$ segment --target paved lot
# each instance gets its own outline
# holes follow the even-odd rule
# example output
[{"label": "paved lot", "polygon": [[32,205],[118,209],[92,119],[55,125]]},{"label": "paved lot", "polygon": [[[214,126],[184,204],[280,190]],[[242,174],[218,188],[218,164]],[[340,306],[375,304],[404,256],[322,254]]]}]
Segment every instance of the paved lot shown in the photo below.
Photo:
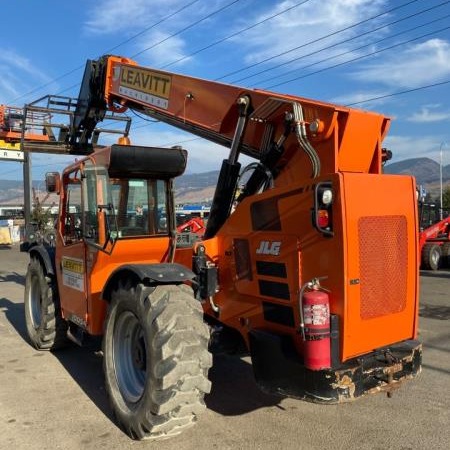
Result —
[{"label": "paved lot", "polygon": [[450,271],[421,275],[421,302],[420,337],[424,344],[424,367],[419,378],[405,385],[389,399],[384,395],[367,397],[351,404],[323,406],[261,394],[254,382],[251,367],[246,359],[227,357],[216,358],[211,375],[213,390],[206,400],[209,409],[195,427],[178,437],[158,443],[132,441],[117,428],[111,418],[103,383],[101,358],[91,350],[75,347],[56,354],[35,351],[26,341],[23,308],[23,287],[28,255],[21,254],[16,247],[0,247],[0,448],[9,449],[161,449],[319,449],[448,449],[450,439]]}]

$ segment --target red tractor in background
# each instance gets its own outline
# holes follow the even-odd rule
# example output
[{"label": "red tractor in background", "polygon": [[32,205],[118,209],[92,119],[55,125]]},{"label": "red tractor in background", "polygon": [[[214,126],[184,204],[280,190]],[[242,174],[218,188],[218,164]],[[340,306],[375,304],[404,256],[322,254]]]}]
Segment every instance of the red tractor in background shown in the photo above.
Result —
[{"label": "red tractor in background", "polygon": [[437,270],[443,267],[450,267],[450,216],[448,211],[444,211],[441,217],[439,206],[432,203],[419,202],[419,242],[421,258],[421,269],[430,270]]},{"label": "red tractor in background", "polygon": [[195,216],[190,218],[187,221],[183,222],[177,226],[177,229],[178,233],[188,232],[198,234],[196,235],[202,236],[204,233],[206,229],[204,220],[200,217]]}]

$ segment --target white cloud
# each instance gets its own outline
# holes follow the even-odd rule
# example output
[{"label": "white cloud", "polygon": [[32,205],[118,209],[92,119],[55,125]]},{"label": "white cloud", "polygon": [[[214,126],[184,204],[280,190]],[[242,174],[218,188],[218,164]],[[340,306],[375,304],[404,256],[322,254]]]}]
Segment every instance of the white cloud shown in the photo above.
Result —
[{"label": "white cloud", "polygon": [[2,104],[8,99],[17,97],[20,95],[20,91],[17,89],[18,85],[17,78],[13,74],[10,68],[4,66],[0,66],[0,98],[2,98]]},{"label": "white cloud", "polygon": [[[158,26],[160,21],[163,29],[178,27],[182,24],[190,23],[198,14],[202,14],[205,10],[214,7],[215,1],[205,2],[201,1],[193,2],[192,7],[184,0],[135,0],[131,1],[127,0],[97,0],[88,12],[89,19],[84,24],[85,29],[88,33],[100,35],[122,33],[122,37],[129,35],[134,35],[147,28],[152,29],[153,25]],[[174,14],[177,10],[183,10],[178,14]],[[182,8],[186,5],[186,9]],[[168,18],[167,22],[164,18]]]},{"label": "white cloud", "polygon": [[396,162],[407,159],[425,157],[432,159],[438,162],[440,157],[440,145],[444,140],[435,135],[425,135],[420,137],[399,135],[388,135],[384,141],[383,146],[388,148],[394,153],[391,162]]},{"label": "white cloud", "polygon": [[23,97],[24,93],[35,90],[36,86],[44,84],[49,84],[48,88],[49,92],[56,92],[60,87],[55,83],[50,84],[52,79],[36,65],[31,62],[30,59],[24,57],[20,54],[10,49],[0,48],[0,96],[2,103],[14,102],[20,98],[19,104],[22,104],[26,101],[34,100],[41,95],[36,93],[31,97]]},{"label": "white cloud", "polygon": [[441,105],[424,105],[421,109],[410,116],[406,120],[412,122],[423,123],[438,122],[443,121],[450,120],[450,111],[441,111],[437,110]]},{"label": "white cloud", "polygon": [[[364,28],[363,26],[353,28],[325,39],[320,39],[324,36],[350,26],[360,21],[379,13],[388,2],[384,0],[323,0],[319,6],[314,2],[309,2],[292,9],[285,14],[280,15],[245,33],[245,40],[240,36],[236,37],[242,44],[250,49],[247,54],[247,63],[252,63],[260,61],[275,54],[283,53],[290,49],[306,43],[307,45],[297,51],[287,53],[274,61],[280,62],[289,60],[299,55],[303,55],[349,37],[360,34]],[[278,3],[255,19],[255,23],[292,6],[297,2],[288,0]],[[369,25],[373,27],[376,20]],[[339,54],[344,48],[340,47]],[[324,58],[322,53],[319,58]],[[310,59],[316,59],[313,55]]]},{"label": "white cloud", "polygon": [[185,41],[177,36],[168,38],[170,34],[155,31],[139,42],[137,48],[138,52],[145,51],[138,56],[141,64],[149,64],[160,67],[179,59],[184,58],[183,63],[187,62],[191,59],[186,57],[185,48]]},{"label": "white cloud", "polygon": [[46,74],[39,70],[36,66],[32,64],[28,58],[25,58],[20,55],[19,54],[8,49],[0,49],[0,62],[1,62],[12,69],[18,70],[26,73],[41,81],[45,82],[51,80]]},{"label": "white cloud", "polygon": [[[388,98],[378,98],[383,97],[389,94],[387,91],[367,91],[361,92],[352,92],[347,94],[343,94],[332,98],[329,102],[335,103],[341,105],[352,105],[356,103],[355,108],[370,109],[385,103],[390,99]],[[365,101],[372,98],[375,99],[368,102]]]},{"label": "white cloud", "polygon": [[128,33],[132,29],[138,31],[138,28],[143,27],[149,23],[154,23],[160,18],[163,11],[161,7],[164,2],[170,7],[174,2],[169,0],[153,0],[151,3],[146,0],[134,0],[131,2],[127,0],[102,0],[95,3],[89,13],[89,19],[85,23],[85,29],[92,34],[107,34],[116,33],[124,31]]},{"label": "white cloud", "polygon": [[362,69],[354,73],[353,77],[363,82],[373,82],[380,83],[397,88],[411,88],[432,83],[441,80],[450,75],[450,43],[441,39],[432,39],[425,42],[408,47],[405,51],[401,52],[397,51],[390,54],[384,54],[382,58],[377,62],[368,64]]}]

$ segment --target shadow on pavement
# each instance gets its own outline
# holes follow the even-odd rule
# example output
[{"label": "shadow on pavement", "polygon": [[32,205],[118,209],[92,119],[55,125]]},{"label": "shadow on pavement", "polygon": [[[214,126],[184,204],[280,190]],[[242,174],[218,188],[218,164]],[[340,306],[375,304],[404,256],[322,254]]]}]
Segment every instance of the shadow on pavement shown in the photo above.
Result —
[{"label": "shadow on pavement", "polygon": [[[215,355],[213,366],[209,373],[209,377],[212,382],[212,392],[206,396],[205,401],[208,408],[220,414],[233,416],[244,414],[260,408],[278,405],[283,397],[266,394],[259,389],[254,379],[252,365],[237,356]],[[94,403],[110,420],[114,421],[105,390],[102,363],[102,356],[98,340],[93,340],[85,347],[79,347],[74,344],[63,350],[53,352],[53,354],[69,374],[85,393]],[[29,343],[27,335],[24,314],[24,305],[15,303],[5,298],[0,298],[0,310],[4,311],[7,319],[25,342]]]},{"label": "shadow on pavement", "polygon": [[252,365],[237,356],[221,355],[215,355],[213,366],[209,373],[209,377],[212,382],[212,391],[205,399],[208,408],[220,414],[227,416],[234,416],[244,414],[264,407],[277,406],[284,397],[266,394],[259,389],[254,379],[253,370]]},{"label": "shadow on pavement", "polygon": [[422,270],[420,271],[420,275],[421,277],[440,278],[450,278],[450,271],[446,270],[432,271],[426,271]]},{"label": "shadow on pavement", "polygon": [[[69,347],[52,353],[74,380],[101,411],[109,418],[113,421],[111,410],[110,410],[106,393],[104,388],[104,384],[101,353],[98,350],[99,347],[98,342],[93,340],[85,347],[79,347],[74,344],[69,344]],[[0,311],[3,310],[7,319],[24,341],[31,345],[27,336],[23,303],[17,304],[5,298],[0,298]]]},{"label": "shadow on pavement", "polygon": [[431,370],[434,371],[448,375],[450,375],[450,371],[448,370],[437,367],[432,366],[427,364],[422,364],[423,369]]},{"label": "shadow on pavement", "polygon": [[24,316],[24,307],[23,303],[15,303],[4,297],[0,299],[0,311],[4,311],[5,315],[7,319],[15,329],[22,339],[28,343],[29,343],[27,338],[26,327]]},{"label": "shadow on pavement", "polygon": [[446,306],[441,306],[425,304],[421,304],[419,310],[419,316],[422,317],[440,320],[450,320],[450,307]]},{"label": "shadow on pavement", "polygon": [[11,272],[3,273],[0,272],[0,282],[11,282],[24,286],[25,284],[25,277],[22,275],[16,272],[10,273]]}]

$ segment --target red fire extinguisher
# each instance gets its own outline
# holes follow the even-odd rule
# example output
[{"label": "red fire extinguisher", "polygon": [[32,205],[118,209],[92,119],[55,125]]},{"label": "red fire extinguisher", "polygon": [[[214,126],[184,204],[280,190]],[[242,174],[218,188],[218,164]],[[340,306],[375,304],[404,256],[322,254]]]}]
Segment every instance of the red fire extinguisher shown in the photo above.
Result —
[{"label": "red fire extinguisher", "polygon": [[329,298],[328,294],[321,289],[318,280],[314,280],[305,285],[300,294],[300,306],[301,322],[300,326],[304,342],[303,349],[304,363],[306,368],[313,370],[331,369],[330,320],[330,313]]}]

